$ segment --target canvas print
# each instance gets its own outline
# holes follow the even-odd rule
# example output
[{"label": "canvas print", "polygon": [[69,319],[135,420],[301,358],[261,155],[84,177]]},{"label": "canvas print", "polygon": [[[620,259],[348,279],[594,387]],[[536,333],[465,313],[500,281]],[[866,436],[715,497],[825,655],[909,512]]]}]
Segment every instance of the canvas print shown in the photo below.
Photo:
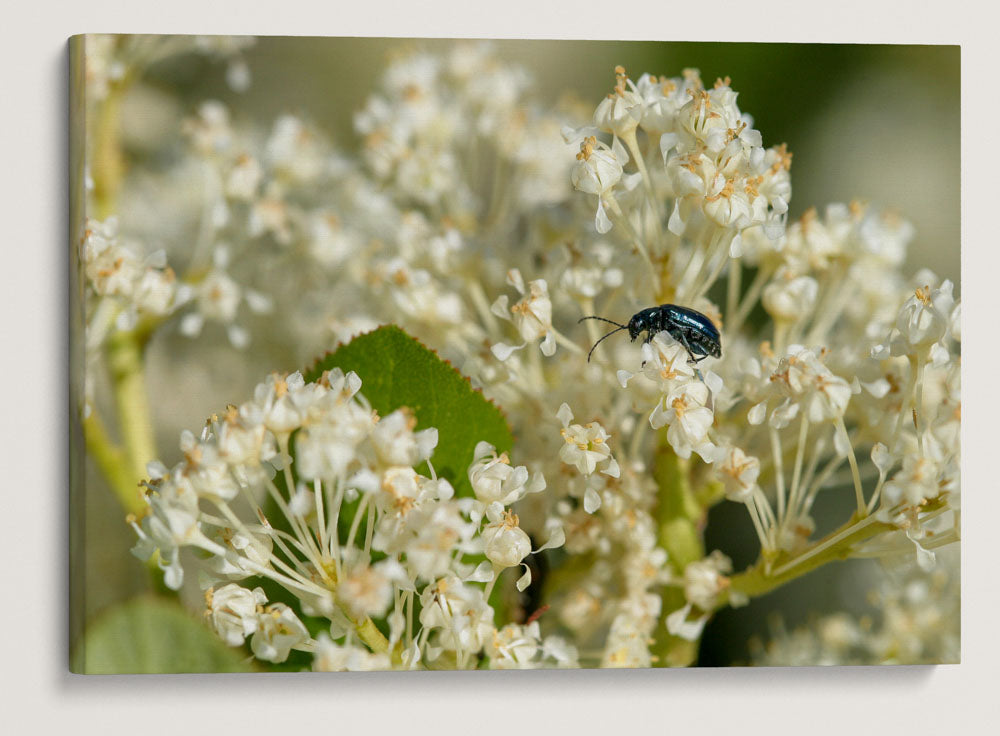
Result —
[{"label": "canvas print", "polygon": [[70,280],[71,284],[70,669],[80,673],[249,672],[954,663],[960,660],[959,48],[626,42],[96,35],[70,40]]}]

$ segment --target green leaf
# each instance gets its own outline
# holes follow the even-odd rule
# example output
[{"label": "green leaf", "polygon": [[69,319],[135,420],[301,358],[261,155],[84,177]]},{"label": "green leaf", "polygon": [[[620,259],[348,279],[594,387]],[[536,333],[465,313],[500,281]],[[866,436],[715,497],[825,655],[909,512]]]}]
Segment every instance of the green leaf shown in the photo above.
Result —
[{"label": "green leaf", "polygon": [[178,603],[167,599],[144,597],[128,601],[112,609],[90,625],[71,657],[71,671],[81,674],[134,674],[217,672],[248,672],[253,670],[245,661],[247,656],[242,649],[229,647],[204,624],[195,618]]},{"label": "green leaf", "polygon": [[503,414],[447,362],[396,326],[388,325],[356,338],[318,361],[304,376],[307,381],[317,381],[324,371],[337,366],[346,373],[354,370],[362,380],[361,393],[382,416],[405,406],[412,410],[417,420],[417,429],[436,427],[439,434],[438,444],[431,458],[436,473],[450,482],[458,495],[473,495],[467,474],[477,442],[485,440],[495,446],[498,452],[510,450],[513,439]]}]

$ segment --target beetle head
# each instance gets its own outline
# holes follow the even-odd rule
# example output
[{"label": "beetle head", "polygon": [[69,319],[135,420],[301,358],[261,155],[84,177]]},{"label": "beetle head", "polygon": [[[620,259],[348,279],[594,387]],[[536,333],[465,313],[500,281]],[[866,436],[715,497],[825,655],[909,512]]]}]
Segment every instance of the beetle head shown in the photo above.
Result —
[{"label": "beetle head", "polygon": [[649,329],[645,316],[641,312],[632,316],[628,324],[628,329],[630,337],[633,342],[637,339],[640,333]]}]

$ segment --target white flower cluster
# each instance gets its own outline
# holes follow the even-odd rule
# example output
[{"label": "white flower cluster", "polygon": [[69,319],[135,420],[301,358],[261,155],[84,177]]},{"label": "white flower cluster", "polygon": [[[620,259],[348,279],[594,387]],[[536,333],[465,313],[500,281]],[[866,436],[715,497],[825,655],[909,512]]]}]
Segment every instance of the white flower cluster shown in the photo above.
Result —
[{"label": "white flower cluster", "polygon": [[[565,140],[580,148],[571,178],[576,189],[598,197],[595,227],[598,233],[608,233],[617,220],[636,249],[643,254],[653,274],[654,289],[661,290],[659,271],[671,276],[688,303],[700,299],[731,258],[741,256],[743,232],[757,230],[774,239],[782,235],[791,192],[789,173],[791,158],[783,146],[764,150],[760,133],[752,128],[752,119],[739,110],[727,77],[706,91],[696,70],[686,70],[682,78],[662,78],[645,74],[633,83],[622,67],[617,67],[615,89],[598,105],[593,117],[594,128],[564,129]],[[664,224],[676,238],[702,240],[709,247],[688,249],[680,241],[673,247],[688,258],[683,270],[658,265],[656,255]],[[602,133],[613,136],[610,145],[596,137]],[[636,172],[625,173],[630,161],[634,161]],[[654,215],[641,214],[647,207]]]},{"label": "white flower cluster", "polygon": [[88,348],[92,350],[99,347],[111,330],[128,331],[135,329],[145,321],[155,324],[182,310],[186,312],[180,323],[180,332],[190,336],[198,335],[207,320],[225,325],[232,346],[245,348],[249,341],[249,332],[235,322],[241,302],[245,301],[253,313],[267,313],[271,307],[270,299],[251,289],[244,289],[227,274],[228,251],[219,247],[213,254],[213,269],[195,279],[179,279],[167,262],[166,252],[160,250],[140,259],[141,247],[136,244],[125,244],[118,236],[118,220],[113,217],[103,222],[89,220],[81,250],[81,264],[94,301],[88,320]]},{"label": "white flower cluster", "polygon": [[[200,550],[199,575],[213,627],[228,644],[239,647],[248,636],[254,656],[269,662],[284,662],[293,648],[313,653],[316,670],[431,666],[467,667],[484,655],[498,668],[575,662],[573,649],[558,639],[542,640],[537,625],[497,631],[489,596],[502,570],[520,565],[532,547],[510,505],[545,489],[544,476],[513,465],[486,442],[479,444],[468,473],[476,497],[459,499],[446,479],[421,475],[412,467],[431,459],[438,437],[436,428],[415,431],[415,417],[405,408],[380,418],[363,399],[359,376],[335,370],[308,384],[300,374],[273,376],[257,387],[253,399],[210,419],[199,438],[185,431],[181,439],[182,461],[171,469],[151,462],[146,494],[148,514],[131,522],[140,539],[133,552],[144,560],[156,556],[168,586],[178,590],[184,581],[183,547]],[[268,601],[263,589],[242,587],[236,581],[261,579],[279,584],[299,599],[300,609]],[[313,638],[301,620],[302,613],[329,619],[329,630]],[[544,549],[563,544],[562,528],[556,521]],[[526,572],[516,586],[523,590],[531,581]],[[372,622],[383,620],[388,639]],[[370,647],[358,649],[358,637]]]},{"label": "white flower cluster", "polygon": [[[620,223],[619,239],[645,260],[655,294],[646,303],[677,300],[703,311],[722,330],[723,360],[700,370],[689,363],[687,350],[665,331],[651,336],[638,355],[621,353],[610,362],[632,408],[647,407],[649,424],[682,461],[696,455],[715,470],[719,497],[746,504],[761,543],[764,576],[791,571],[858,531],[864,538],[844,554],[879,557],[916,549],[916,562],[930,570],[936,549],[958,539],[959,375],[957,359],[960,313],[949,282],[940,283],[932,274],[917,274],[915,291],[899,272],[913,228],[900,218],[856,204],[831,206],[822,220],[812,209],[785,230],[791,156],[782,146],[765,151],[749,119],[739,112],[727,80],[705,91],[694,72],[673,81],[644,76],[634,85],[619,67],[615,91],[596,108],[595,126],[614,137],[608,145],[591,133],[582,142],[572,183],[580,190],[598,196],[597,232],[608,233]],[[684,586],[686,605],[666,615],[667,628],[675,635],[696,640],[714,608],[746,600],[740,590],[727,591],[729,568],[710,555],[674,571],[672,584]],[[855,492],[856,520],[826,542],[813,542],[813,503],[821,490],[846,483]],[[759,303],[772,320],[761,335],[746,329],[747,317]],[[704,299],[710,287],[726,274],[726,310]],[[714,578],[712,597],[699,593],[692,580]],[[657,141],[666,171],[657,174],[651,146]],[[595,310],[592,301],[580,300],[585,313],[614,314],[612,306]],[[743,263],[756,269],[752,283],[742,285]],[[869,453],[875,466],[862,467]]]},{"label": "white flower cluster", "polygon": [[255,38],[247,36],[146,35],[138,36],[123,34],[113,35],[87,35],[85,46],[87,85],[87,94],[97,100],[105,100],[111,89],[122,86],[130,77],[154,64],[170,58],[193,53],[223,61],[227,64],[226,81],[232,89],[239,92],[248,88],[250,83],[250,71],[242,57],[244,51],[254,45]]},{"label": "white flower cluster", "polygon": [[184,300],[186,294],[178,288],[176,276],[171,268],[166,265],[166,255],[162,250],[142,259],[134,245],[122,243],[118,235],[118,219],[113,217],[103,222],[88,221],[81,247],[80,262],[87,282],[98,297],[106,297],[105,305],[92,320],[93,329],[88,335],[88,343],[99,343],[109,328],[128,330],[134,327],[142,316],[160,317],[170,313],[176,304]]},{"label": "white flower cluster", "polygon": [[960,640],[953,622],[960,618],[960,593],[957,549],[943,556],[943,563],[929,576],[918,571],[892,571],[885,582],[868,597],[873,611],[857,616],[842,612],[828,614],[807,625],[789,631],[780,623],[774,628],[767,645],[752,639],[751,653],[755,664],[766,666],[909,664],[959,663],[961,656]]},{"label": "white flower cluster", "polygon": [[[702,560],[689,563],[684,570],[684,592],[687,603],[667,616],[666,625],[671,634],[690,641],[697,641],[713,610],[718,607],[719,594],[729,586],[729,581],[725,574],[732,572],[732,564],[728,557],[716,549],[712,554]],[[691,609],[696,609],[698,613],[695,619],[690,619]],[[730,604],[736,604],[731,599]]]},{"label": "white flower cluster", "polygon": [[[83,260],[95,305],[87,325],[98,346],[109,325],[174,315],[186,335],[220,323],[236,346],[253,337],[303,360],[378,324],[393,322],[436,349],[507,413],[524,466],[480,442],[467,474],[475,497],[457,497],[447,480],[415,470],[432,457],[437,438],[404,410],[376,418],[362,397],[357,376],[333,374],[308,385],[299,376],[271,377],[249,401],[182,439],[183,462],[172,469],[153,464],[137,552],[157,556],[173,588],[182,585],[185,546],[202,550],[201,582],[219,602],[216,630],[276,660],[304,648],[320,670],[404,667],[534,666],[584,664],[626,666],[689,662],[707,620],[720,606],[741,603],[748,574],[759,590],[840,557],[911,558],[929,570],[939,549],[960,538],[960,305],[953,285],[928,272],[903,275],[912,227],[898,216],[851,202],[787,222],[791,156],[783,145],[767,148],[726,78],[707,89],[695,70],[673,78],[644,74],[634,81],[619,67],[613,91],[593,109],[537,102],[525,71],[500,62],[486,44],[457,44],[443,56],[420,52],[396,58],[354,119],[364,147],[355,159],[334,149],[317,125],[284,115],[268,129],[255,128],[217,102],[204,103],[183,127],[187,150],[180,176],[199,197],[180,216],[165,211],[155,227],[168,233],[176,218],[193,234],[153,259],[132,246],[134,223],[119,240],[110,221],[91,225]],[[721,331],[721,356],[696,363],[668,329],[651,335],[640,347],[615,334],[588,361],[585,346],[603,337],[594,315],[623,324],[639,309],[670,302],[701,311]],[[760,562],[747,572],[734,571],[723,553],[704,549],[702,531],[710,506],[725,499],[745,505],[761,548]],[[329,618],[329,631],[303,634],[284,610],[235,582],[266,577],[294,593],[303,613]],[[500,622],[490,598],[501,570],[520,568],[517,588],[531,588]],[[815,501],[820,494],[843,494],[855,510],[848,519],[818,518]],[[529,565],[534,544],[563,548],[543,556],[554,572]],[[255,330],[242,305],[281,328]],[[141,193],[123,192],[123,224]],[[188,264],[174,280],[166,262]]]}]

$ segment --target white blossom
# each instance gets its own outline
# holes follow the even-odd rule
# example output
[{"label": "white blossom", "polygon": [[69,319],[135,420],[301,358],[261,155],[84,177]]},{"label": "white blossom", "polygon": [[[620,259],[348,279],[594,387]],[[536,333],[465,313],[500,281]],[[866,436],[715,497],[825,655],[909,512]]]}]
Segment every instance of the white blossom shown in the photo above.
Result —
[{"label": "white blossom", "polygon": [[252,591],[234,584],[229,584],[217,590],[210,590],[205,594],[208,605],[208,613],[213,627],[222,639],[231,646],[241,646],[246,637],[255,633],[259,624],[258,610],[267,600],[262,589],[258,587]]},{"label": "white blossom", "polygon": [[560,448],[559,456],[564,463],[575,466],[582,475],[589,475],[598,470],[612,477],[619,477],[620,469],[612,455],[607,441],[611,437],[598,422],[591,422],[584,426],[577,424],[570,424],[573,415],[567,404],[563,403],[560,408],[558,415],[563,424],[562,435],[566,443]]},{"label": "white blossom", "polygon": [[495,503],[487,509],[487,517],[491,523],[486,526],[482,534],[485,546],[484,551],[487,558],[499,569],[517,566],[531,551],[531,541],[527,534],[518,526],[519,522],[517,515],[507,511],[500,511]]},{"label": "white blossom", "polygon": [[267,607],[262,613],[258,614],[257,628],[251,639],[251,649],[258,658],[266,661],[279,663],[285,661],[293,648],[298,648],[305,644],[309,637],[306,627],[286,604],[274,603]]}]

